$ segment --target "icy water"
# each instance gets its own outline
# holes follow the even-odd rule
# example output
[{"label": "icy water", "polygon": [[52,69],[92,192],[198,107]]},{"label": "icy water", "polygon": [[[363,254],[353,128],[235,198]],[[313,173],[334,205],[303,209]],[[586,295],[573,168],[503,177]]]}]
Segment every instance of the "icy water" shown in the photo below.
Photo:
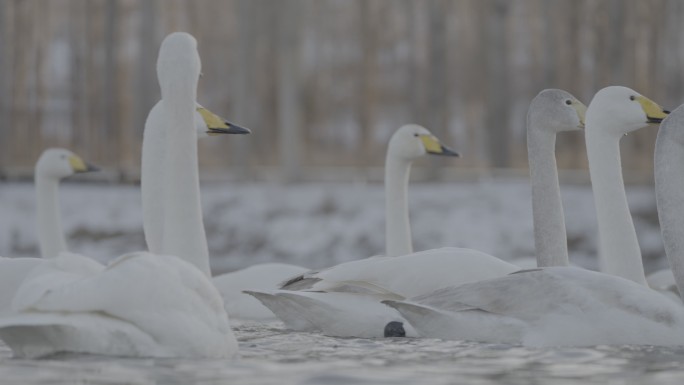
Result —
[{"label": "icy water", "polygon": [[13,360],[8,349],[0,345],[0,384],[208,384],[219,383],[242,384],[427,384],[584,384],[597,382],[611,384],[684,384],[684,348],[618,347],[531,349],[514,346],[428,339],[344,339],[284,331],[279,323],[267,324],[243,324],[234,328],[240,343],[240,358],[232,361],[124,359],[106,357],[65,355],[39,360]]}]

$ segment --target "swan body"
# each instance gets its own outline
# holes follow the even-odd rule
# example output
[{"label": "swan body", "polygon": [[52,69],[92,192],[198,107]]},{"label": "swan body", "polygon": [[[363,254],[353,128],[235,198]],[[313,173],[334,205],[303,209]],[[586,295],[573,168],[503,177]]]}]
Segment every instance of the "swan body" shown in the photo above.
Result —
[{"label": "swan body", "polygon": [[[293,279],[278,291],[250,292],[275,314],[290,330],[317,331],[327,335],[346,337],[383,337],[385,324],[392,321],[403,322],[402,317],[390,309],[384,309],[381,300],[408,298],[447,286],[501,276],[519,270],[516,266],[479,251],[452,247],[431,250],[395,257],[374,257],[345,263],[317,272],[310,272]],[[407,336],[416,334],[407,328]]]},{"label": "swan body", "polygon": [[140,252],[119,257],[105,267],[87,257],[66,253],[45,261],[24,279],[13,300],[12,309],[14,314],[0,318],[0,338],[20,357],[35,357],[64,352],[103,354],[121,356],[230,358],[237,352],[237,343],[230,329],[220,296],[209,280],[193,266],[176,257]]},{"label": "swan body", "polygon": [[608,344],[684,345],[684,307],[640,284],[618,277],[573,267],[551,267],[520,272],[499,278],[444,289],[403,302],[391,300],[384,302],[399,311],[422,337],[473,340],[485,342],[510,343],[532,346],[580,346]]},{"label": "swan body", "polygon": [[[638,344],[677,345],[684,344],[684,307],[672,301],[642,284],[626,278],[569,267],[547,267],[465,285],[449,287],[405,301],[385,301],[389,306],[398,310],[413,326],[421,336],[464,339],[492,342],[520,343],[535,346],[618,344]],[[632,90],[622,87],[609,87],[598,92],[587,112],[587,133],[591,130],[592,116],[600,111],[615,117],[621,128],[606,124],[602,129],[615,133],[662,119],[668,113],[651,101]],[[677,211],[670,198],[679,196],[675,179],[684,187],[684,180],[674,172],[667,172],[656,160],[656,167],[659,213],[664,234],[683,231],[684,227],[678,225],[682,218],[681,206]],[[674,243],[683,237],[664,237],[667,252],[675,273],[681,272],[682,247]],[[618,190],[615,209],[622,209],[621,195]],[[665,144],[657,147],[657,158],[662,156]],[[658,140],[665,142],[660,132]],[[662,194],[669,191],[676,194]],[[677,163],[659,162],[672,165]],[[663,219],[669,215],[671,220]]]},{"label": "swan body", "polygon": [[[199,190],[197,159],[196,132],[192,129],[196,110],[196,89],[201,67],[195,39],[187,33],[173,33],[165,38],[160,48],[157,69],[162,95],[160,120],[166,129],[162,167],[157,171],[163,176],[158,180],[164,185],[161,196],[163,221],[162,248],[175,253],[132,253],[119,257],[105,267],[85,257],[64,253],[45,260],[29,272],[12,300],[12,313],[0,318],[0,336],[16,355],[33,357],[60,352],[69,352],[148,357],[224,358],[234,356],[237,351],[237,342],[232,332],[219,294],[203,268],[202,258],[207,258]],[[149,176],[143,169],[142,180]]]}]

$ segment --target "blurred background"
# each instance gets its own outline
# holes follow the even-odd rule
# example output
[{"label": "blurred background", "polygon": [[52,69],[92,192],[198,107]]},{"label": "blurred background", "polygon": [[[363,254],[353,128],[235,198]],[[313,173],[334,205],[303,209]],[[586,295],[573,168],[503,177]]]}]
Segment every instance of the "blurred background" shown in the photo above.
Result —
[{"label": "blurred background", "polygon": [[[587,104],[598,89],[615,84],[629,86],[672,109],[683,101],[684,35],[680,32],[684,3],[678,0],[277,0],[1,0],[0,9],[0,174],[8,178],[29,176],[43,147],[66,146],[105,168],[111,180],[135,181],[139,176],[140,149],[144,119],[160,95],[154,66],[161,39],[172,31],[189,31],[198,39],[204,74],[199,87],[199,102],[228,119],[253,129],[251,137],[211,139],[201,144],[203,177],[290,180],[348,179],[379,179],[388,137],[402,124],[414,122],[425,126],[465,155],[459,160],[433,160],[425,175],[419,169],[416,175],[434,179],[502,172],[526,173],[525,116],[529,101],[543,88],[565,88]],[[624,163],[629,180],[650,181],[654,129],[647,129],[623,139]],[[580,133],[559,137],[559,167],[574,170],[586,168],[583,138]]]},{"label": "blurred background", "polygon": [[[68,147],[104,169],[84,179],[108,183],[65,183],[61,197],[65,227],[71,249],[103,259],[132,250],[144,249],[138,180],[143,126],[147,113],[160,97],[156,74],[156,58],[161,40],[172,31],[188,31],[197,38],[203,67],[198,93],[199,102],[225,118],[254,130],[251,136],[211,138],[200,141],[202,187],[206,226],[214,267],[221,271],[273,260],[319,267],[383,252],[384,237],[382,173],[386,144],[394,130],[404,123],[421,123],[464,156],[459,159],[424,159],[414,167],[413,180],[426,182],[411,187],[411,217],[416,251],[446,245],[476,248],[504,258],[534,255],[526,149],[525,117],[529,101],[543,88],[564,88],[588,105],[594,92],[607,85],[628,85],[670,109],[684,102],[684,35],[681,30],[684,2],[677,0],[91,0],[0,0],[0,256],[36,256],[33,186],[29,182],[34,164],[44,147]],[[596,228],[583,135],[579,132],[559,135],[557,146],[572,261],[595,267]],[[630,202],[648,270],[665,265],[653,195],[652,160],[656,128],[646,128],[622,139],[623,162]]]}]

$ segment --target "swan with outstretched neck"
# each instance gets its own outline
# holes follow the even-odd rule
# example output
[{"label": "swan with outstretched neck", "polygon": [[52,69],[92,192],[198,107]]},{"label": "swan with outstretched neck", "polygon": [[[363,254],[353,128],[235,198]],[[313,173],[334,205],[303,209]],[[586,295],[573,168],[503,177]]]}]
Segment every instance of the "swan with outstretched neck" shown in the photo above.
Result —
[{"label": "swan with outstretched neck", "polygon": [[[166,127],[165,153],[162,172],[164,228],[161,251],[174,250],[188,254],[164,255],[143,252],[131,253],[117,258],[105,267],[86,257],[64,253],[43,262],[23,281],[12,301],[13,314],[0,318],[0,338],[19,356],[35,357],[62,352],[88,353],[137,357],[227,358],[237,353],[237,342],[230,328],[220,295],[206,274],[195,265],[201,256],[201,248],[206,246],[199,195],[196,135],[194,127],[196,89],[201,67],[195,39],[187,33],[173,33],[165,38],[160,48],[157,71],[162,93],[159,119]],[[196,231],[188,232],[186,227],[192,227]]]},{"label": "swan with outstretched neck", "polygon": [[64,178],[74,174],[98,171],[98,168],[84,161],[77,155],[67,150],[54,148],[45,150],[36,164],[34,178],[36,190],[36,206],[38,238],[42,258],[52,257],[67,250],[66,241],[62,228],[58,194],[59,182]]},{"label": "swan with outstretched neck", "polygon": [[587,107],[566,91],[555,89],[547,89],[542,91],[531,101],[527,117],[527,141],[532,199],[533,222],[536,258],[538,267],[555,266],[565,266],[569,265],[567,238],[555,153],[556,137],[558,133],[583,129]]},{"label": "swan with outstretched neck", "polygon": [[[585,134],[590,173],[599,229],[599,259],[602,272],[618,276],[646,285],[642,257],[626,196],[621,166],[619,142],[623,136],[648,124],[658,123],[665,117],[667,112],[650,100],[626,87],[613,86],[602,89],[595,97],[596,102],[587,110],[587,126]],[[631,108],[625,108],[625,98],[629,100]],[[633,108],[640,105],[641,109]],[[643,113],[647,118],[644,122]]]},{"label": "swan with outstretched neck", "polygon": [[[549,267],[519,272],[503,277],[443,289],[404,301],[385,301],[388,305],[398,310],[422,336],[450,339],[464,339],[491,342],[519,343],[534,346],[572,346],[608,344],[684,345],[684,307],[639,282],[613,275],[571,267]],[[680,235],[684,230],[681,189],[684,183],[677,167],[679,160],[683,160],[682,147],[675,143],[682,138],[682,119],[677,115],[673,120],[667,119],[659,132],[656,149],[656,185],[659,213],[668,257],[679,283],[683,284],[684,276],[681,270],[684,250]],[[597,93],[587,111],[587,135],[592,130],[604,130],[606,145],[614,145],[618,136],[666,117],[667,112],[650,100],[630,89],[623,87],[609,87]],[[612,210],[623,209],[620,189],[614,189],[616,203]],[[606,161],[615,161],[615,149],[607,151]],[[623,261],[641,264],[641,259]]]}]

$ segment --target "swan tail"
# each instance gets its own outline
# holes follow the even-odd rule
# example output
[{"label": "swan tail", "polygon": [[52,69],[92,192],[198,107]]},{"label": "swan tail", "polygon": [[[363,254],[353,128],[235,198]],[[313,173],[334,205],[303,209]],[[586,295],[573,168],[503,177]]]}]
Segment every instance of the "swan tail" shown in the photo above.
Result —
[{"label": "swan tail", "polygon": [[441,310],[415,303],[402,301],[387,300],[382,302],[386,305],[395,309],[413,326],[418,334],[423,337],[457,340],[471,340],[487,342],[519,343],[522,339],[523,324],[519,321],[477,309],[472,309],[453,312]]},{"label": "swan tail", "polygon": [[315,331],[318,329],[309,320],[305,318],[300,304],[285,296],[280,293],[271,293],[245,290],[243,293],[253,296],[266,307],[279,319],[285,324],[286,328],[297,331]]}]

